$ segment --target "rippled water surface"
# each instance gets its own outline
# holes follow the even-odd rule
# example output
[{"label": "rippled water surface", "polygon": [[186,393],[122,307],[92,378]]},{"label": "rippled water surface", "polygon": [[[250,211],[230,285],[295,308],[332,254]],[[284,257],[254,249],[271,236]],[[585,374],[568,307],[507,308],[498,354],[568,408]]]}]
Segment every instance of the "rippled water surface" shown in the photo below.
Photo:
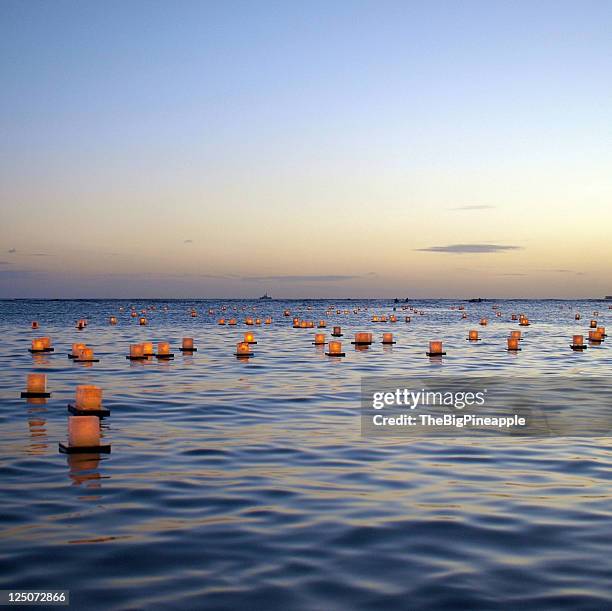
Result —
[{"label": "rippled water surface", "polygon": [[[359,399],[361,377],[367,375],[455,374],[609,376],[611,359],[609,344],[574,353],[567,347],[572,333],[585,333],[596,309],[601,325],[612,319],[605,302],[499,302],[503,316],[496,317],[491,303],[466,304],[467,321],[445,301],[412,303],[423,315],[397,310],[398,323],[371,325],[371,314],[392,314],[392,302],[334,302],[334,315],[325,315],[329,302],[132,302],[140,309],[153,305],[146,328],[129,316],[130,301],[4,301],[0,303],[0,425],[0,589],[69,589],[73,609],[494,609],[612,609],[612,531],[611,448],[610,439],[363,439],[360,432]],[[105,406],[113,412],[103,423],[104,440],[112,445],[111,455],[63,455],[57,445],[67,437],[67,405],[79,383],[102,386]],[[283,309],[308,319],[342,325],[346,358],[333,360],[312,344],[314,329],[294,329]],[[170,361],[129,362],[125,358],[131,342],[169,340],[177,357]],[[258,341],[255,357],[243,362],[232,356],[248,315],[274,318],[270,326],[252,327]],[[18,398],[29,372],[46,372],[52,397],[41,403]],[[504,351],[512,312],[524,312],[531,320],[520,354]],[[397,345],[358,351],[349,343],[355,331],[394,332]],[[92,345],[101,362],[88,366],[71,362],[65,355],[76,340]],[[46,356],[28,354],[31,338],[50,334],[57,350]],[[428,339],[443,338],[448,355],[439,361],[425,357]],[[188,356],[176,350],[183,336],[193,336],[200,351]],[[241,323],[235,327],[216,325],[223,304]],[[464,341],[469,328],[478,328],[484,340],[476,345]],[[74,321],[85,316],[90,322],[84,331],[76,331]],[[476,325],[482,315],[490,319],[487,328]],[[28,328],[32,319],[41,322],[38,332]],[[120,320],[115,327],[106,322],[113,313]]]}]

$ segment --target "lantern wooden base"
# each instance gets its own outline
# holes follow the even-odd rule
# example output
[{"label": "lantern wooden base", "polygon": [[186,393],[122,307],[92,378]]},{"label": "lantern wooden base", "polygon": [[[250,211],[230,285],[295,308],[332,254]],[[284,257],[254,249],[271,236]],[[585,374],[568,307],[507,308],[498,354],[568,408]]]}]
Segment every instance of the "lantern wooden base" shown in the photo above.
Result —
[{"label": "lantern wooden base", "polygon": [[259,342],[255,341],[251,341],[253,342],[243,342],[248,344],[251,345],[255,345]]},{"label": "lantern wooden base", "polygon": [[198,350],[198,349],[194,347],[195,348],[185,348],[181,347],[178,349],[182,352],[188,352],[186,353],[197,352]]},{"label": "lantern wooden base", "polygon": [[520,348],[507,348],[506,351],[511,352],[515,352],[522,351],[522,349]]},{"label": "lantern wooden base", "polygon": [[343,334],[336,334],[332,333],[331,336],[334,337],[343,337]]},{"label": "lantern wooden base", "polygon": [[531,324],[532,323],[527,323],[525,324],[519,323],[519,326],[526,327],[526,326],[530,326]]},{"label": "lantern wooden base", "polygon": [[20,393],[21,398],[50,398],[52,393],[48,392],[36,392],[24,391]]},{"label": "lantern wooden base", "polygon": [[91,363],[100,362],[100,359],[80,359],[76,357],[74,357],[73,360],[73,362],[78,363]]},{"label": "lantern wooden base", "polygon": [[54,352],[55,349],[52,346],[51,348],[37,349],[29,349],[27,350],[31,353],[47,353]]},{"label": "lantern wooden base", "polygon": [[466,340],[472,342],[482,341],[482,338],[471,338],[467,337]]},{"label": "lantern wooden base", "polygon": [[397,341],[393,340],[395,341],[382,341],[381,343],[384,345],[392,345],[397,343]]},{"label": "lantern wooden base", "polygon": [[373,342],[360,342],[352,341],[351,344],[357,346],[368,346],[372,345]]},{"label": "lantern wooden base", "polygon": [[255,354],[253,353],[243,354],[235,353],[235,357],[238,359],[247,359],[255,356]]},{"label": "lantern wooden base", "polygon": [[327,342],[312,342],[312,345],[317,346],[325,346]]},{"label": "lantern wooden base", "polygon": [[570,346],[572,350],[577,351],[587,350],[588,346],[583,344],[579,345],[577,345],[571,344]]},{"label": "lantern wooden base", "polygon": [[59,449],[60,453],[70,454],[85,453],[98,453],[111,454],[111,444],[92,446],[72,446],[59,442]]},{"label": "lantern wooden base", "polygon": [[426,352],[426,355],[429,357],[445,356],[448,353],[444,352]]},{"label": "lantern wooden base", "polygon": [[175,355],[171,353],[169,354],[155,354],[154,356],[158,359],[165,360],[169,360],[174,359]]},{"label": "lantern wooden base", "polygon": [[344,352],[340,353],[332,353],[326,352],[325,354],[330,357],[345,357],[346,355]]},{"label": "lantern wooden base", "polygon": [[106,409],[80,409],[72,404],[68,404],[67,408],[70,413],[77,416],[96,416],[100,418],[106,417],[110,416],[110,410]]},{"label": "lantern wooden base", "polygon": [[147,360],[149,357],[145,355],[141,356],[134,356],[126,355],[125,359],[126,358],[128,360],[136,360],[140,361]]}]

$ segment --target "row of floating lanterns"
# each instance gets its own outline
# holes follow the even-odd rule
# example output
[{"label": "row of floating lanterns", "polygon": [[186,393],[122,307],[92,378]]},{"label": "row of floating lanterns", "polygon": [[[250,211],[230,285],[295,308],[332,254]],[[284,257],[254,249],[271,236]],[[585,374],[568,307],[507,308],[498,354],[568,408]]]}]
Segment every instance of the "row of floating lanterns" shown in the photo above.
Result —
[{"label": "row of floating lanterns", "polygon": [[[109,410],[104,408],[102,404],[103,391],[100,387],[93,385],[77,385],[74,403],[67,404],[68,418],[68,438],[67,443],[59,442],[59,450],[63,453],[110,453],[111,449],[110,444],[101,444],[101,434],[100,419],[111,415]],[[47,374],[29,373],[26,379],[26,390],[21,393],[21,397],[30,400],[43,401],[52,396],[47,387]]]}]

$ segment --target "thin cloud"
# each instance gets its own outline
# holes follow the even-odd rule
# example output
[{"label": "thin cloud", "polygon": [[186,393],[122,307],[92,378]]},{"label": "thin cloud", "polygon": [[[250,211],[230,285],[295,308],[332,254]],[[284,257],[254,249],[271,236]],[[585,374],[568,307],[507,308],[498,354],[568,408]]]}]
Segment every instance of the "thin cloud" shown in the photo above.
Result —
[{"label": "thin cloud", "polygon": [[243,277],[243,280],[258,281],[269,281],[292,282],[341,282],[356,279],[362,277],[358,275],[272,275],[270,276],[257,276]]},{"label": "thin cloud", "polygon": [[525,273],[502,273],[501,276],[512,277],[524,277],[528,275]]},{"label": "thin cloud", "polygon": [[193,242],[193,240],[191,239],[185,239],[184,242],[184,244],[192,244]]},{"label": "thin cloud", "polygon": [[18,251],[14,248],[12,248],[8,250],[8,253],[10,254],[14,254]]},{"label": "thin cloud", "polygon": [[517,250],[521,250],[522,247],[514,245],[486,244],[477,243],[475,244],[455,244],[443,246],[432,246],[414,250],[422,252],[448,253],[459,254],[478,254],[503,252]]},{"label": "thin cloud", "polygon": [[494,209],[497,207],[490,205],[469,205],[465,206],[462,206],[449,208],[449,210],[458,211],[472,211],[481,210]]}]

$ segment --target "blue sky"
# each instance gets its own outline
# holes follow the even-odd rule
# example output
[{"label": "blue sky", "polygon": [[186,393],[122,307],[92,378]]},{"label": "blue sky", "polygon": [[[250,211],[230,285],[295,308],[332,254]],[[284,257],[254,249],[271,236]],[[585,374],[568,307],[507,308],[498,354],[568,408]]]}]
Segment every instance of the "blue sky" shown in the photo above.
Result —
[{"label": "blue sky", "polygon": [[[608,234],[612,225],[610,168],[612,164],[612,2],[306,2],[3,2],[0,6],[0,119],[3,137],[0,141],[0,296],[203,296],[249,296],[267,291],[279,296],[395,296],[400,287],[412,295],[587,296],[611,293],[612,251]],[[581,248],[568,248],[568,240],[580,228]]]}]

